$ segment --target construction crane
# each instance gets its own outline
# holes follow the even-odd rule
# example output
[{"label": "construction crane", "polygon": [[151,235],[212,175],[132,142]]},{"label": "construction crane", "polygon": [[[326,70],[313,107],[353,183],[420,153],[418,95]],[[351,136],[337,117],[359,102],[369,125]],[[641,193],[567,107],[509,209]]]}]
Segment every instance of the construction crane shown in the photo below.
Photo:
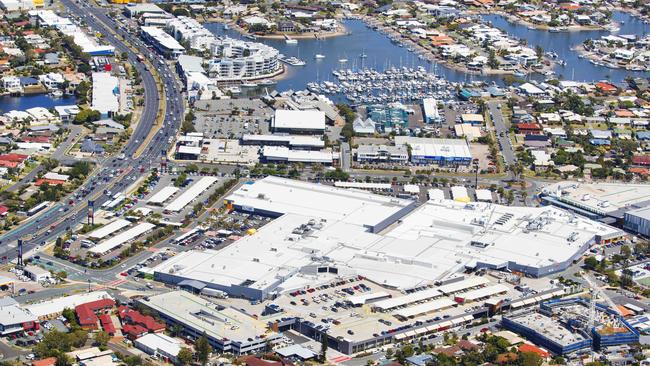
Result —
[{"label": "construction crane", "polygon": [[[596,299],[599,297],[605,300],[611,309],[618,314],[621,315],[620,311],[613,301],[595,284],[589,273],[581,271],[582,276],[589,285],[591,291],[591,295],[589,319],[589,331],[595,327],[596,309]],[[595,361],[595,353],[592,347],[591,354],[591,358],[592,362]]]},{"label": "construction crane", "polygon": [[[589,285],[592,292],[592,299],[591,303],[592,303],[593,312],[595,312],[595,299],[599,297],[605,300],[609,307],[618,314],[622,315],[619,310],[615,303],[596,285],[591,277],[587,272],[582,272],[582,276]],[[589,319],[592,321],[595,319]],[[591,325],[593,328],[593,323]]]}]

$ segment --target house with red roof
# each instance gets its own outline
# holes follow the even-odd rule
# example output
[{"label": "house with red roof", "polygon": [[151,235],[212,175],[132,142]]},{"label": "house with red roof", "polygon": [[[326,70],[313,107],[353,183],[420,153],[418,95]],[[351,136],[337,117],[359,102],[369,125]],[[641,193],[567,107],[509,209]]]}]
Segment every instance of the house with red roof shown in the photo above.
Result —
[{"label": "house with red roof", "polygon": [[627,118],[634,118],[635,116],[635,114],[631,111],[627,109],[619,109],[614,112],[616,116],[616,117]]},{"label": "house with red roof", "polygon": [[43,359],[35,360],[31,362],[31,366],[54,366],[56,363],[56,357],[49,357]]},{"label": "house with red roof", "polygon": [[103,330],[110,335],[114,335],[116,330],[110,316],[110,314],[101,314],[99,317],[100,323],[102,327]]},{"label": "house with red roof", "polygon": [[521,122],[523,123],[519,123],[516,125],[518,132],[518,133],[528,135],[537,135],[542,134],[543,130],[541,125],[537,123],[525,123]]},{"label": "house with red roof", "polygon": [[650,175],[650,170],[646,169],[648,168],[636,167],[630,167],[628,170],[628,172],[639,175],[644,176]]},{"label": "house with red roof", "polygon": [[36,186],[40,186],[46,183],[50,185],[51,186],[61,186],[65,184],[67,182],[66,181],[54,179],[38,178],[35,183]]},{"label": "house with red roof", "polygon": [[618,88],[614,85],[610,83],[604,82],[599,82],[595,84],[595,87],[599,90],[604,93],[610,94],[618,92]]},{"label": "house with red roof", "polygon": [[293,363],[291,361],[284,359],[280,359],[279,361],[262,359],[255,356],[247,356],[244,361],[247,366],[293,366]]},{"label": "house with red roof", "polygon": [[139,325],[125,324],[122,328],[122,332],[128,339],[133,340],[134,340],[143,336],[147,334],[148,333],[147,329]]},{"label": "house with red roof", "polygon": [[559,8],[566,11],[576,11],[580,9],[580,5],[579,4],[571,3],[563,3],[559,5]]},{"label": "house with red roof", "polygon": [[632,157],[632,163],[635,165],[647,166],[650,165],[650,155],[636,155]]},{"label": "house with red roof", "polygon": [[547,351],[534,345],[523,343],[525,344],[521,344],[518,348],[519,352],[534,353],[538,355],[542,358],[545,359],[549,357],[550,357],[550,353]]},{"label": "house with red roof", "polygon": [[114,300],[110,299],[99,299],[101,300],[94,301],[87,303],[78,305],[74,308],[76,313],[78,322],[82,329],[89,330],[93,330],[98,329],[97,323],[98,319],[97,314],[105,314],[105,312],[113,308],[115,304]]},{"label": "house with red roof", "polygon": [[118,314],[123,324],[127,324],[136,325],[143,327],[149,332],[158,333],[162,332],[166,329],[166,325],[155,320],[153,317],[144,315],[137,311],[129,308],[125,306],[121,306],[118,310]]},{"label": "house with red roof", "polygon": [[23,169],[25,161],[30,157],[28,155],[12,153],[4,154],[0,155],[0,167],[13,168]]},{"label": "house with red roof", "polygon": [[3,205],[0,205],[0,217],[3,217],[7,215],[9,211],[9,208]]}]

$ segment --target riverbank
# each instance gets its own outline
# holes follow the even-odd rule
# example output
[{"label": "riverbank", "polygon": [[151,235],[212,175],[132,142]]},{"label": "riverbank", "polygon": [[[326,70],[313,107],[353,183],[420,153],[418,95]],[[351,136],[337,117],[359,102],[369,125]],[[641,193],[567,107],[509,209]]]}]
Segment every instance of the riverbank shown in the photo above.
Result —
[{"label": "riverbank", "polygon": [[514,76],[521,73],[528,75],[536,73],[543,74],[548,74],[553,72],[555,65],[552,61],[545,59],[543,68],[536,69],[523,69],[513,70],[495,69],[484,67],[479,70],[473,69],[464,64],[455,62],[453,60],[441,57],[437,54],[432,46],[427,46],[415,41],[409,37],[405,37],[390,26],[386,26],[380,21],[367,16],[361,16],[357,18],[362,21],[368,26],[376,29],[380,32],[387,35],[392,41],[408,48],[412,52],[416,54],[422,59],[435,63],[440,64],[454,71],[472,75],[497,76],[505,76],[509,75]]},{"label": "riverbank", "polygon": [[616,6],[612,8],[615,11],[626,13],[638,18],[647,24],[650,24],[650,17],[648,16],[643,16],[643,14],[637,9],[625,7],[617,6]]},{"label": "riverbank", "polygon": [[203,18],[203,22],[208,23],[220,23],[228,25],[232,29],[244,36],[252,36],[257,39],[278,40],[283,40],[288,37],[292,39],[301,40],[299,39],[308,40],[327,39],[347,35],[349,34],[343,25],[340,24],[336,31],[332,32],[304,33],[281,33],[267,34],[263,35],[250,33],[245,29],[241,27],[234,22],[216,17],[218,18]]},{"label": "riverbank", "polygon": [[590,51],[585,48],[584,45],[577,45],[571,49],[578,54],[580,58],[586,59],[593,64],[597,66],[607,67],[611,69],[633,71],[642,71],[646,69],[639,65],[623,65],[619,64],[616,60],[611,60],[604,58],[608,55],[603,55],[597,52]]},{"label": "riverbank", "polygon": [[485,15],[499,15],[505,18],[507,21],[525,26],[529,29],[541,31],[572,32],[604,31],[608,30],[608,27],[616,27],[619,25],[614,22],[610,22],[607,27],[603,26],[589,25],[574,25],[559,27],[552,27],[545,24],[541,24],[535,23],[503,11],[475,11],[474,14]]}]

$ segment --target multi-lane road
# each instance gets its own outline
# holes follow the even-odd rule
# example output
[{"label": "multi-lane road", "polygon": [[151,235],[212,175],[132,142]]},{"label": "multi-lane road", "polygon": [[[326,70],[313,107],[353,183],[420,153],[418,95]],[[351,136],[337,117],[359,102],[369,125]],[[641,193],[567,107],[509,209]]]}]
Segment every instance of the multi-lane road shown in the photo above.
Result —
[{"label": "multi-lane road", "polygon": [[[33,219],[27,220],[24,224],[0,237],[0,256],[6,256],[11,259],[16,257],[16,243],[19,238],[28,238],[24,243],[24,251],[26,252],[54,239],[76,225],[86,220],[87,200],[94,200],[96,208],[110,198],[104,192],[112,190],[117,191],[125,189],[160,159],[162,152],[167,150],[169,137],[174,135],[179,127],[184,113],[184,105],[180,87],[173,71],[161,57],[150,50],[137,36],[127,32],[125,28],[107,15],[108,11],[102,8],[93,7],[90,2],[74,0],[61,0],[68,13],[81,18],[92,31],[103,35],[104,40],[114,46],[117,52],[126,54],[130,65],[134,66],[141,77],[144,89],[144,105],[132,136],[123,149],[126,159],[109,158],[99,162],[98,166],[86,182],[73,193]],[[155,126],[163,97],[166,102],[165,119],[153,139],[146,139]],[[164,95],[160,95],[156,79],[147,65],[137,60],[138,53],[144,55],[150,65],[155,65]],[[143,152],[135,158],[137,150]],[[148,145],[142,150],[143,143]]]},{"label": "multi-lane road", "polygon": [[515,153],[509,138],[509,130],[506,125],[505,120],[500,107],[501,102],[497,101],[490,101],[487,105],[497,135],[496,137],[504,158],[505,164],[509,166],[514,164],[516,161]]}]

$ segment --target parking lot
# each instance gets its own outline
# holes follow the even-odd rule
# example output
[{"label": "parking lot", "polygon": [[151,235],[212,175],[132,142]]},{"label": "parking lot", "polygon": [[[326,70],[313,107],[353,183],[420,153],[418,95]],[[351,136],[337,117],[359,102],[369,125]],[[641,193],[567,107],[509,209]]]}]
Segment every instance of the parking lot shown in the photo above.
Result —
[{"label": "parking lot", "polygon": [[[474,313],[485,312],[485,299],[474,301],[458,301],[457,297],[472,290],[463,290],[454,294],[420,301],[383,312],[374,306],[382,300],[355,305],[354,299],[381,294],[383,299],[393,299],[432,290],[434,286],[423,286],[412,290],[401,292],[383,287],[360,276],[347,277],[337,277],[326,283],[315,287],[306,286],[295,290],[291,290],[274,300],[272,304],[257,304],[241,299],[229,299],[217,301],[227,306],[231,306],[254,316],[260,316],[265,310],[265,305],[280,309],[277,318],[300,317],[313,324],[315,329],[328,329],[328,334],[334,337],[357,341],[375,338],[428,324],[441,324],[448,320],[464,318]],[[489,272],[482,277],[488,280],[487,287],[500,283],[506,285],[508,291],[489,297],[489,301],[512,300],[531,295],[549,288],[549,280],[526,280],[524,284],[516,285],[505,282],[506,277],[495,277]],[[451,299],[450,305],[437,310],[405,318],[398,316],[401,312],[436,301]],[[464,320],[462,327],[469,326],[479,320],[480,316],[473,321]]]},{"label": "parking lot", "polygon": [[196,118],[194,122],[194,126],[198,132],[202,132],[206,138],[213,139],[221,138],[238,139],[245,134],[269,134],[269,124],[273,111],[260,100],[240,99],[231,99],[229,100],[214,100],[198,101],[196,104]]}]

